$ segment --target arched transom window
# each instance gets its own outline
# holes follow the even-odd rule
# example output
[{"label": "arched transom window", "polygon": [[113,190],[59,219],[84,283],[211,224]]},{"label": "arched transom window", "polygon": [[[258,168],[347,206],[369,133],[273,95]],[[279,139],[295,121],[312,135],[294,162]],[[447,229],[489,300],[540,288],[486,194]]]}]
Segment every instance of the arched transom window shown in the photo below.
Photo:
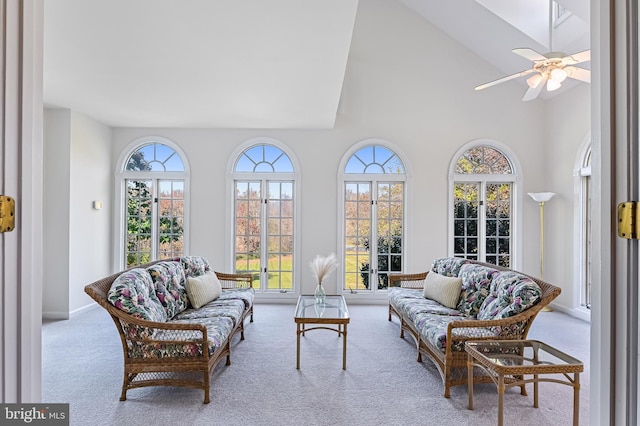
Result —
[{"label": "arched transom window", "polygon": [[512,162],[500,149],[487,145],[479,145],[467,149],[455,158],[453,178],[452,234],[451,238],[454,256],[483,261],[508,267],[512,265],[513,243],[513,217],[514,183],[516,179]]}]

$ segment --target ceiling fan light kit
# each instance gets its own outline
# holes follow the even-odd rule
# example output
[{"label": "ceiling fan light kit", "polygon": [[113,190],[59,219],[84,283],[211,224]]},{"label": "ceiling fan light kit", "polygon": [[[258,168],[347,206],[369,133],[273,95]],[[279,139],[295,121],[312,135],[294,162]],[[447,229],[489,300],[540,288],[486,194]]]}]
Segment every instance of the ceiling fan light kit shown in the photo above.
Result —
[{"label": "ceiling fan light kit", "polygon": [[[590,50],[583,51],[568,55],[563,52],[552,51],[545,54],[540,53],[530,48],[515,48],[512,52],[533,62],[532,67],[514,74],[476,86],[474,90],[480,90],[523,76],[535,73],[526,80],[528,88],[522,100],[527,101],[537,98],[546,84],[547,91],[553,91],[559,89],[564,81],[568,78],[590,83],[590,70],[573,66],[590,60]],[[552,49],[552,10],[553,0],[549,1],[549,48]]]},{"label": "ceiling fan light kit", "polygon": [[526,80],[529,87],[522,100],[528,101],[536,98],[542,90],[546,84],[547,91],[553,91],[559,89],[564,81],[568,78],[590,83],[590,70],[573,66],[590,60],[590,50],[587,50],[569,55],[562,52],[550,52],[543,55],[530,48],[515,48],[513,52],[533,62],[533,66],[526,70],[477,86],[474,90],[481,90],[485,88],[529,74],[535,73]]}]

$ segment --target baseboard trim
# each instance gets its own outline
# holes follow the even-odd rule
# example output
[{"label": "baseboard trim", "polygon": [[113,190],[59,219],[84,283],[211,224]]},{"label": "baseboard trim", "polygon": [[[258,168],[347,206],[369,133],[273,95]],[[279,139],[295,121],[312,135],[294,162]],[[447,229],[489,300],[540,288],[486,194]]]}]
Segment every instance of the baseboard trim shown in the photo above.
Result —
[{"label": "baseboard trim", "polygon": [[556,310],[571,316],[589,323],[591,322],[591,317],[590,312],[585,309],[577,308],[569,308],[551,303],[550,306],[553,310]]},{"label": "baseboard trim", "polygon": [[45,320],[59,321],[62,320],[68,320],[84,313],[100,307],[96,302],[90,304],[74,310],[70,312],[42,312],[42,319]]},{"label": "baseboard trim", "polygon": [[69,318],[69,313],[67,312],[43,312],[42,315],[42,319],[45,320],[57,321],[64,320],[68,320]]}]

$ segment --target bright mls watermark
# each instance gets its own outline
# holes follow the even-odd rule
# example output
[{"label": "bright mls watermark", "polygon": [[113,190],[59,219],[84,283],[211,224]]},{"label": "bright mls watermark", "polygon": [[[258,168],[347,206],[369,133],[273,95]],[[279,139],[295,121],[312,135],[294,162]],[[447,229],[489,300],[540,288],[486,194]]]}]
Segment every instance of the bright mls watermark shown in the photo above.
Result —
[{"label": "bright mls watermark", "polygon": [[44,426],[69,426],[69,404],[61,403],[57,404],[0,404],[0,425],[19,425],[30,424]]}]

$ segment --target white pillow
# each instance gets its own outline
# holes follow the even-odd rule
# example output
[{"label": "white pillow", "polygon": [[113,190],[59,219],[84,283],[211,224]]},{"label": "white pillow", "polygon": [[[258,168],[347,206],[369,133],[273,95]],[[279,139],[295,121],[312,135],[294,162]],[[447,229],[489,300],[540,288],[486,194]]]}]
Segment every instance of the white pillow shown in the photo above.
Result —
[{"label": "white pillow", "polygon": [[424,297],[434,300],[447,307],[454,309],[456,308],[461,293],[462,279],[459,277],[449,277],[438,274],[436,272],[430,271],[427,275],[424,285]]},{"label": "white pillow", "polygon": [[209,271],[204,274],[196,277],[187,277],[186,286],[186,290],[189,300],[194,308],[198,308],[213,300],[217,299],[220,295],[222,290],[220,282],[214,272]]}]

